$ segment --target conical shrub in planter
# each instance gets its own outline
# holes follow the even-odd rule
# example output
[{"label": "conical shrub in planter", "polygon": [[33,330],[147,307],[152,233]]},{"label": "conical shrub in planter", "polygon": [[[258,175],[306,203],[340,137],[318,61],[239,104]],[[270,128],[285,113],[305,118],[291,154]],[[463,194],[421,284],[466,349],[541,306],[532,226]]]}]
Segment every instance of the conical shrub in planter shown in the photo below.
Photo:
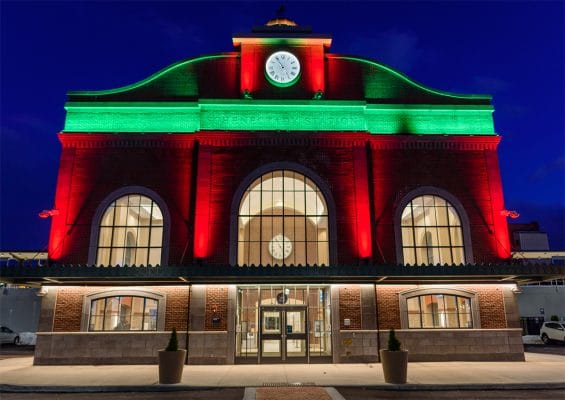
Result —
[{"label": "conical shrub in planter", "polygon": [[178,349],[178,341],[176,329],[173,327],[168,345],[164,350],[159,350],[158,356],[159,358],[159,384],[173,384],[181,382],[184,363],[186,356],[186,350]]},{"label": "conical shrub in planter", "polygon": [[385,383],[403,384],[407,382],[407,377],[408,351],[401,349],[401,343],[397,338],[394,329],[391,329],[389,333],[388,345],[388,349],[380,349],[379,353],[384,375]]}]

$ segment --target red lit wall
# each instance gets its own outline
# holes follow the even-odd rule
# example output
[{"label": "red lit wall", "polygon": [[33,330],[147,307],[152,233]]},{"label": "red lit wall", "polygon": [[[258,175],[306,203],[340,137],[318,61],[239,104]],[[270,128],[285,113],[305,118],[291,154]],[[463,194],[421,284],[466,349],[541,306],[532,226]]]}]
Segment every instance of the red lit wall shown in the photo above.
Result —
[{"label": "red lit wall", "polygon": [[212,149],[206,145],[198,147],[196,178],[197,185],[194,189],[196,193],[195,210],[194,239],[194,257],[199,259],[206,258],[209,254],[209,245],[210,211],[211,173],[211,161]]},{"label": "red lit wall", "polygon": [[[474,262],[491,262],[508,257],[509,244],[505,219],[500,218],[500,210],[502,206],[502,193],[500,177],[496,160],[496,150],[500,137],[456,137],[437,139],[406,136],[389,137],[383,136],[375,136],[371,139],[375,229],[375,242],[379,253],[377,259],[381,262],[396,262],[394,224],[394,216],[397,204],[405,194],[421,186],[433,186],[447,191],[459,200],[466,212],[469,219]],[[498,177],[490,180],[491,175]]]},{"label": "red lit wall", "polygon": [[[337,141],[331,134],[253,133],[240,133],[202,132],[197,135],[197,139],[200,143],[210,146],[212,152],[211,189],[209,200],[209,245],[210,253],[207,262],[220,264],[229,262],[230,212],[234,196],[241,182],[258,168],[265,164],[276,162],[289,162],[301,165],[312,171],[324,180],[331,191],[335,205],[337,236],[338,263],[355,264],[359,262],[359,226],[360,217],[356,201],[359,196],[362,203],[362,194],[358,193],[364,186],[362,182],[367,177],[359,170],[358,188],[356,188],[356,173],[355,152],[352,143],[363,147],[365,134],[349,134],[350,142]],[[361,224],[368,224],[368,219]],[[364,251],[369,251],[365,246]]]},{"label": "red lit wall", "polygon": [[142,135],[68,134],[58,135],[63,147],[56,191],[55,206],[61,213],[53,218],[49,247],[49,258],[57,262],[78,264],[87,262],[93,218],[97,208],[110,193],[125,186],[143,186],[157,192],[167,204],[171,219],[169,260],[172,264],[191,259],[192,243],[189,227],[191,222],[190,206],[193,141],[192,137],[168,135]]},{"label": "red lit wall", "polygon": [[[296,99],[311,99],[317,90],[325,91],[324,45],[300,46],[292,46],[292,50],[287,46],[278,46],[255,44],[245,44],[241,46],[241,57],[240,68],[241,72],[240,85],[240,93],[248,89],[250,93],[255,99],[271,98]],[[301,65],[301,78],[295,85],[285,88],[279,88],[269,84],[265,78],[265,62],[269,55],[278,50],[285,50],[290,49],[300,59]]]},{"label": "red lit wall", "polygon": [[333,133],[245,133],[201,132],[193,135],[94,135],[60,134],[63,147],[55,202],[60,214],[53,217],[49,253],[51,259],[63,263],[87,263],[92,221],[97,208],[110,193],[124,186],[144,186],[156,192],[164,199],[171,216],[170,246],[168,263],[173,265],[192,263],[197,259],[206,264],[225,264],[229,262],[231,206],[238,186],[250,174],[262,165],[279,161],[299,164],[314,172],[323,180],[331,192],[335,205],[337,259],[340,264],[361,265],[370,259],[377,263],[397,263],[394,227],[394,217],[398,202],[407,193],[421,186],[433,186],[447,191],[459,200],[469,217],[474,262],[491,262],[508,256],[509,244],[505,218],[499,213],[504,204],[496,154],[497,137],[458,137],[426,138],[406,136],[382,136],[359,133],[340,133],[339,138]]}]

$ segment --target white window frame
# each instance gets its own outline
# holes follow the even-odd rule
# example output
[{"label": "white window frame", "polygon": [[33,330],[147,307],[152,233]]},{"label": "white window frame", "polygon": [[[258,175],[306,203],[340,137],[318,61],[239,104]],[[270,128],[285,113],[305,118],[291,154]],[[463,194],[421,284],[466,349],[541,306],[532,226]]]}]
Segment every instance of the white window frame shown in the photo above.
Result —
[{"label": "white window frame", "polygon": [[230,212],[230,238],[229,259],[230,265],[237,265],[238,255],[238,229],[240,205],[244,195],[249,186],[258,178],[267,173],[282,170],[287,170],[294,171],[303,175],[314,182],[324,197],[327,206],[328,228],[329,265],[337,265],[337,242],[336,207],[328,184],[319,176],[311,170],[299,164],[290,162],[274,162],[262,166],[256,169],[244,178],[238,187],[233,197]]},{"label": "white window frame", "polygon": [[134,195],[138,194],[150,198],[160,209],[163,216],[163,240],[161,250],[161,256],[160,265],[167,265],[168,261],[170,229],[170,214],[163,199],[155,192],[145,187],[139,186],[127,186],[114,191],[104,198],[97,208],[92,219],[88,259],[88,265],[95,265],[97,260],[98,246],[100,227],[103,215],[113,202],[122,197],[129,195]]},{"label": "white window frame", "polygon": [[396,249],[396,254],[397,264],[405,264],[404,260],[401,225],[403,211],[412,200],[420,196],[429,195],[441,197],[453,206],[459,215],[461,226],[463,241],[465,260],[465,264],[474,264],[469,219],[464,208],[457,198],[445,190],[436,187],[428,186],[423,186],[409,192],[401,198],[396,207],[394,219],[394,225]]},{"label": "white window frame", "polygon": [[[480,314],[477,293],[468,290],[462,289],[436,287],[432,288],[420,288],[407,290],[399,293],[399,300],[401,323],[401,329],[422,330],[440,330],[455,329],[459,330],[480,329],[481,327]],[[440,295],[450,295],[463,297],[470,299],[471,306],[472,328],[460,327],[456,328],[409,328],[407,301],[409,298],[428,295]]]},{"label": "white window frame", "polygon": [[81,331],[87,332],[111,333],[115,331],[89,331],[90,316],[92,301],[112,297],[122,297],[129,296],[146,298],[158,301],[157,314],[157,327],[156,331],[139,331],[135,330],[119,331],[120,332],[150,332],[163,331],[165,326],[166,297],[158,292],[146,290],[120,289],[113,289],[92,293],[84,296],[83,303],[81,321]]}]

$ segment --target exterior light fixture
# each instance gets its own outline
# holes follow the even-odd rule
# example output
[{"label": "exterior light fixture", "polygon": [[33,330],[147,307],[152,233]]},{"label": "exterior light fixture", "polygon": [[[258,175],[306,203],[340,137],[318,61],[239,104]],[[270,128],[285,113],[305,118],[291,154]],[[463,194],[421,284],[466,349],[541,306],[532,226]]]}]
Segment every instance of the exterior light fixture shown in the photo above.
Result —
[{"label": "exterior light fixture", "polygon": [[38,214],[40,218],[48,218],[54,216],[58,216],[59,214],[59,210],[55,209],[50,209],[52,210],[44,210]]},{"label": "exterior light fixture", "polygon": [[321,89],[319,89],[314,93],[313,100],[319,100],[323,99],[324,93]]},{"label": "exterior light fixture", "polygon": [[512,210],[508,210],[504,209],[506,210],[501,210],[501,212],[500,212],[502,216],[509,217],[513,219],[515,219],[519,217],[521,215],[516,211]]}]

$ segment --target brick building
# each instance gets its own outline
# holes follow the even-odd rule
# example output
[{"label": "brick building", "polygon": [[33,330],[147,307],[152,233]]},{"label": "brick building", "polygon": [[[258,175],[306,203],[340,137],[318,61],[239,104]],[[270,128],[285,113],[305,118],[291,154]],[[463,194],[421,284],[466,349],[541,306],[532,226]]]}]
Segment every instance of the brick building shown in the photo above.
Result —
[{"label": "brick building", "polygon": [[375,362],[391,328],[395,328],[412,360],[524,360],[515,294],[516,282],[539,280],[564,273],[560,266],[535,267],[509,265],[510,248],[497,153],[500,138],[494,131],[490,96],[454,94],[431,89],[376,61],[330,53],[331,36],[316,34],[287,20],[276,20],[233,37],[234,51],[181,61],[137,83],[113,90],[68,93],[65,127],[59,135],[62,148],[49,248],[50,266],[31,269],[17,268],[5,272],[12,280],[41,283],[44,295],[35,358],[35,364],[94,363],[152,363],[173,326],[180,332],[182,346],[188,348],[187,363]]}]

